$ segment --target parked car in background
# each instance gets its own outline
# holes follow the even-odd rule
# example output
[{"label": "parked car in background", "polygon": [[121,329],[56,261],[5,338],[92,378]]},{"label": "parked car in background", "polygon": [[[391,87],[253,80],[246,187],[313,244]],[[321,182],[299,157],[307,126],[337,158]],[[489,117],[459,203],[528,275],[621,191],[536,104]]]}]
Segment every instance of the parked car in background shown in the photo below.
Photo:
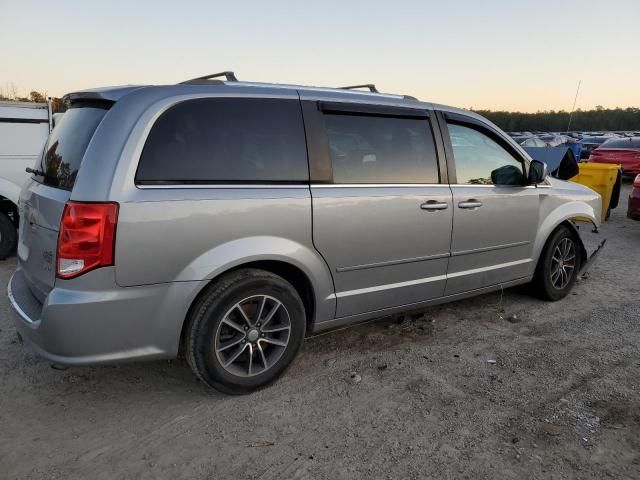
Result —
[{"label": "parked car in background", "polygon": [[[555,148],[563,146],[569,147],[574,155],[576,159],[579,159],[582,151],[582,146],[579,141],[565,134],[552,133],[550,134],[545,134],[539,135],[536,137],[544,142],[545,146]],[[536,145],[522,145],[525,146],[538,146]]]},{"label": "parked car in background", "polygon": [[627,138],[616,138],[610,139],[597,148],[591,151],[588,161],[592,163],[601,163],[616,164],[621,166],[623,174],[628,175],[635,175],[640,174],[640,137],[629,137]]},{"label": "parked car in background", "polygon": [[640,220],[640,174],[635,177],[632,189],[628,200],[628,204],[627,217],[636,220]]},{"label": "parked car in background", "polygon": [[47,359],[66,366],[176,357],[181,346],[194,373],[206,384],[228,393],[246,393],[272,382],[286,370],[308,333],[527,283],[529,291],[551,301],[567,296],[589,257],[574,222],[578,218],[600,224],[601,197],[589,188],[547,176],[546,165],[530,158],[512,139],[484,118],[467,110],[421,102],[407,96],[358,91],[239,82],[231,72],[225,72],[226,82],[213,75],[175,85],[105,88],[69,94],[70,107],[48,140],[42,160],[20,194],[21,224],[17,268],[7,290],[21,336]]},{"label": "parked car in background", "polygon": [[545,147],[546,143],[538,137],[534,136],[518,136],[512,138],[520,145],[524,147]]},{"label": "parked car in background", "polygon": [[601,136],[586,136],[579,140],[582,148],[580,156],[580,160],[584,160],[588,159],[592,150],[598,147],[611,138],[607,137]]},{"label": "parked car in background", "polygon": [[552,147],[556,147],[566,143],[566,139],[559,135],[551,134],[538,135],[538,138],[544,142],[547,146]]},{"label": "parked car in background", "polygon": [[17,230],[19,223],[18,209],[17,205],[22,185],[30,177],[25,168],[33,167],[40,156],[52,126],[52,117],[48,103],[38,103],[7,101],[0,101],[0,259],[6,258],[15,248],[17,241]]}]

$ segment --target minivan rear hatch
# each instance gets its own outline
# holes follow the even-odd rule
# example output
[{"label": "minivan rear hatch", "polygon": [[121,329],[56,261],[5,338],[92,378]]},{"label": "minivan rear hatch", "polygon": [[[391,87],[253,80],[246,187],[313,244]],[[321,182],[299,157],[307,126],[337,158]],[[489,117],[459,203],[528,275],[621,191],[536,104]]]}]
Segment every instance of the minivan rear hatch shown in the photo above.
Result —
[{"label": "minivan rear hatch", "polygon": [[18,250],[18,260],[32,293],[42,302],[55,283],[56,273],[56,252],[59,227],[65,204],[69,199],[87,147],[104,116],[113,103],[112,101],[92,100],[75,102],[64,114],[50,135],[41,158],[34,167],[35,173],[22,189],[19,202],[20,218]]}]

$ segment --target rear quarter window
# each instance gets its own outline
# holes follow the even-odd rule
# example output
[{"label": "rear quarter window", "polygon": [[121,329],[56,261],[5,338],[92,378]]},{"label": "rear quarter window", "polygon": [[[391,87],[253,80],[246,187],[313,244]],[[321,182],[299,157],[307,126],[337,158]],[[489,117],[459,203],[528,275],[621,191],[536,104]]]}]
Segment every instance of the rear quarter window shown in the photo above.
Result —
[{"label": "rear quarter window", "polygon": [[162,114],[153,126],[143,149],[136,175],[136,184],[184,183],[201,184],[254,182],[279,183],[308,182],[308,167],[303,123],[299,101],[285,99],[225,98],[185,100],[170,108]]},{"label": "rear quarter window", "polygon": [[51,133],[45,146],[39,170],[45,175],[34,175],[35,180],[50,186],[69,190],[73,188],[78,171],[88,145],[102,119],[112,104],[111,102],[93,102],[84,104],[72,105],[61,118],[58,124]]}]

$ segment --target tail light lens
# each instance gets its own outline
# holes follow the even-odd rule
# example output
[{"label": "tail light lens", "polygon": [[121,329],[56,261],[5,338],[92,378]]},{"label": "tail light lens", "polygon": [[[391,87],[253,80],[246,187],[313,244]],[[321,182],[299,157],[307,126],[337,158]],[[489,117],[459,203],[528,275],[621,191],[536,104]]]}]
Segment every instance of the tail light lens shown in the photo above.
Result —
[{"label": "tail light lens", "polygon": [[640,174],[639,174],[635,177],[634,181],[633,186],[636,187],[640,188]]},{"label": "tail light lens", "polygon": [[57,250],[57,277],[65,279],[76,277],[93,269],[114,264],[115,235],[118,212],[118,203],[90,203],[69,201],[65,206],[59,232]]}]

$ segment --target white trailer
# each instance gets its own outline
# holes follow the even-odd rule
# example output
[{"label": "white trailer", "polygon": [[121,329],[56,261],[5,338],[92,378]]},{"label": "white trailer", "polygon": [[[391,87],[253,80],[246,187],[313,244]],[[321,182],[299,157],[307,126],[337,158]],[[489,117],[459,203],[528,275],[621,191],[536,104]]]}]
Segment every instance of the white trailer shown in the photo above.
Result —
[{"label": "white trailer", "polygon": [[46,141],[53,125],[50,104],[7,101],[0,101],[0,259],[6,258],[15,248],[17,241],[17,231],[19,218],[17,205],[22,184],[30,177],[25,168],[36,166],[40,159]]}]

